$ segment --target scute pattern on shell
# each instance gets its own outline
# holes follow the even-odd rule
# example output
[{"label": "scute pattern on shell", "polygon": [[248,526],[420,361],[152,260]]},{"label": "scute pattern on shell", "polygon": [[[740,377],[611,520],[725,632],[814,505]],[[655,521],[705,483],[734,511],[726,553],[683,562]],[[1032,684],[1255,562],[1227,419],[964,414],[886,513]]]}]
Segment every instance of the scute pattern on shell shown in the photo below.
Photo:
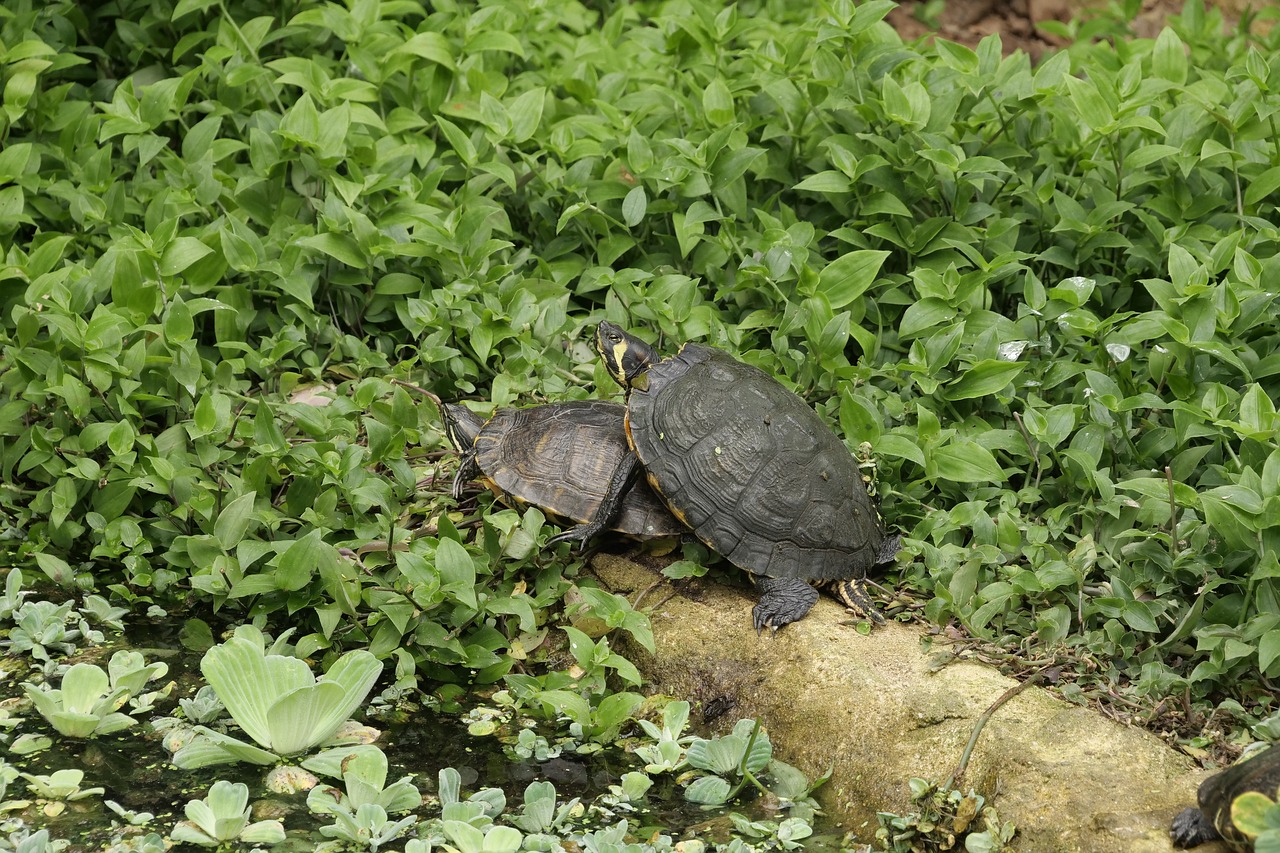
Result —
[{"label": "scute pattern on shell", "polygon": [[842,442],[805,402],[771,376],[716,349],[688,343],[675,355],[649,367],[646,388],[633,388],[628,402],[628,423],[632,443],[650,481],[702,541],[741,568],[764,576],[817,581],[863,577],[876,558],[883,534],[854,459]]},{"label": "scute pattern on shell", "polygon": [[[611,476],[628,449],[624,425],[625,408],[619,404],[596,400],[497,410],[475,440],[476,463],[498,490],[519,502],[537,506],[562,519],[581,523],[591,520],[606,496]],[[634,536],[676,536],[688,532],[642,480],[629,492],[611,529]]]}]

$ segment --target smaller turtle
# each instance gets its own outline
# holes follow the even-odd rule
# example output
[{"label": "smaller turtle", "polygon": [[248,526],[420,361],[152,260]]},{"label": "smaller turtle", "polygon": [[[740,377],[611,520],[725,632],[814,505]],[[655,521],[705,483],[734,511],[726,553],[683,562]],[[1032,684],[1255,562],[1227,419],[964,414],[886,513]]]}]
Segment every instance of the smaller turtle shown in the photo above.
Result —
[{"label": "smaller turtle", "polygon": [[[486,421],[461,405],[438,402],[447,437],[461,455],[461,462],[453,483],[453,496],[461,498],[463,484],[477,477],[507,505],[535,505],[557,522],[583,523],[594,517],[605,497],[610,474],[629,450],[624,429],[624,406],[593,399],[521,408],[500,408]],[[640,483],[629,493],[609,529],[637,538],[678,537],[688,532],[645,483]]]},{"label": "smaller turtle", "polygon": [[1253,790],[1274,798],[1280,786],[1280,743],[1259,752],[1252,757],[1231,766],[1205,780],[1198,789],[1198,807],[1187,808],[1176,816],[1171,825],[1170,834],[1174,847],[1188,848],[1219,839],[1235,852],[1252,850],[1252,843],[1232,824],[1230,807],[1237,796]]}]

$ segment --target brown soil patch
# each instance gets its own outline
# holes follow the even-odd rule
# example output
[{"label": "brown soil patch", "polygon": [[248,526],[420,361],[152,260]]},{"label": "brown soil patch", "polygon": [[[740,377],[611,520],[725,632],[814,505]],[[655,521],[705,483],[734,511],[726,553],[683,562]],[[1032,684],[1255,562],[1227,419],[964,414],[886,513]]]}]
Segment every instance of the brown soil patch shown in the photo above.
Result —
[{"label": "brown soil patch", "polygon": [[[1088,4],[1077,0],[947,0],[936,20],[929,20],[926,3],[921,0],[904,0],[886,19],[907,41],[935,35],[973,48],[986,36],[996,33],[1000,35],[1005,55],[1021,49],[1036,62],[1045,52],[1064,46],[1063,40],[1040,29],[1037,24],[1046,21],[1068,22],[1077,14],[1088,14]],[[1167,15],[1181,12],[1182,0],[1145,0],[1142,12],[1133,23],[1134,32],[1140,37],[1153,37],[1159,32]]]}]

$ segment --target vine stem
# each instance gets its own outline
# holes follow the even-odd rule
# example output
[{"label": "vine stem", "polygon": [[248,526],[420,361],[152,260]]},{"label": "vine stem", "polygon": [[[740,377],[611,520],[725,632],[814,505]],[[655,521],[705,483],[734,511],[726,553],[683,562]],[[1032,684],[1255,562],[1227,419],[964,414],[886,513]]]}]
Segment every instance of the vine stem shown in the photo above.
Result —
[{"label": "vine stem", "polygon": [[975,723],[969,740],[955,770],[943,785],[942,790],[951,790],[955,782],[962,777],[966,770],[973,751],[982,731],[993,715],[1001,706],[1027,688],[1039,681],[1047,667],[1036,671],[1026,680],[1015,685],[1007,690],[987,708]]}]

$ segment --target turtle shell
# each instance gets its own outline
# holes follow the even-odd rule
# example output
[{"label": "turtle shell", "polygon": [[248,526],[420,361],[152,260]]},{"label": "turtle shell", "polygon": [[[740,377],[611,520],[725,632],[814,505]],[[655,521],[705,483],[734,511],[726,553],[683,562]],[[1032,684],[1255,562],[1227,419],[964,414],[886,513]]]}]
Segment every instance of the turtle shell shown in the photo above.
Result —
[{"label": "turtle shell", "polygon": [[1175,818],[1170,832],[1176,847],[1188,847],[1219,838],[1233,851],[1244,851],[1252,849],[1250,842],[1231,822],[1231,806],[1235,798],[1248,791],[1257,791],[1273,798],[1280,784],[1280,745],[1274,745],[1245,760],[1237,763],[1206,779],[1198,789],[1198,809],[1188,809]]},{"label": "turtle shell", "polygon": [[646,380],[630,390],[627,421],[629,438],[651,484],[703,542],[741,568],[762,576],[815,581],[862,577],[876,561],[884,536],[855,460],[843,443],[802,398],[762,371],[713,348],[687,343],[677,354],[649,366]]},{"label": "turtle shell", "polygon": [[[496,491],[521,503],[537,506],[559,519],[581,523],[591,520],[607,494],[611,475],[629,449],[624,428],[625,406],[596,400],[568,402],[531,407],[499,409],[485,424],[474,441],[475,460]],[[611,530],[638,537],[675,537],[688,532],[646,484],[639,482],[627,495]]]}]

